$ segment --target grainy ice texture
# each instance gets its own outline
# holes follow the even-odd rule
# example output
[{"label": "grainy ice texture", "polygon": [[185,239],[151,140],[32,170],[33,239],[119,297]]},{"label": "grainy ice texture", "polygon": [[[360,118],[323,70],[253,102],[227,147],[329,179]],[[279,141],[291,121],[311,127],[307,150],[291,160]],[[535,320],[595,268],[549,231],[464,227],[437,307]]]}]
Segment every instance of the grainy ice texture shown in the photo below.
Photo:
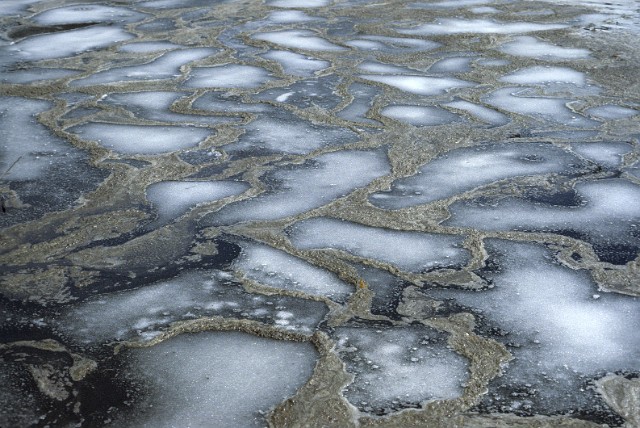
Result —
[{"label": "grainy ice texture", "polygon": [[54,426],[377,427],[637,427],[639,422],[640,330],[640,16],[637,0],[547,0],[97,0],[0,0],[0,427]]}]

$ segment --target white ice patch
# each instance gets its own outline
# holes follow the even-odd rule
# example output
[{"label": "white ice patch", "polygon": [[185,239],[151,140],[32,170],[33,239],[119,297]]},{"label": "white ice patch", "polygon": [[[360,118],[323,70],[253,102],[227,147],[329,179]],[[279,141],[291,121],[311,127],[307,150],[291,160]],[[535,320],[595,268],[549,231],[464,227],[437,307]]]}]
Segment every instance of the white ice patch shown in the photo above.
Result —
[{"label": "white ice patch", "polygon": [[172,79],[181,76],[180,67],[190,62],[199,60],[212,55],[219,51],[215,49],[203,48],[194,48],[167,52],[158,58],[146,64],[134,66],[118,67],[93,74],[89,77],[71,82],[71,86],[81,86],[107,84],[117,82],[128,81]]},{"label": "white ice patch", "polygon": [[357,256],[376,260],[394,265],[402,270],[412,272],[422,272],[437,267],[460,265],[464,265],[467,261],[468,256],[466,250],[460,248],[463,238],[452,236],[400,231],[371,227],[344,221],[326,218],[316,218],[296,223],[289,233],[292,244],[301,249],[320,249],[331,248],[345,251]]},{"label": "white ice patch", "polygon": [[553,257],[542,246],[504,241],[490,241],[489,250],[498,250],[500,273],[490,274],[494,288],[479,293],[460,290],[432,290],[428,294],[436,299],[453,298],[459,304],[481,310],[488,320],[509,333],[504,339],[520,346],[510,349],[515,358],[509,365],[499,383],[529,384],[538,391],[537,396],[548,401],[551,409],[566,400],[574,400],[581,392],[567,390],[567,379],[579,375],[594,376],[602,372],[627,369],[636,370],[639,359],[640,337],[637,332],[640,327],[638,299],[613,293],[598,293],[599,298],[592,297],[597,290],[586,271],[575,271],[553,262]]},{"label": "white ice patch", "polygon": [[312,17],[301,11],[292,10],[290,11],[275,11],[270,14],[267,19],[268,21],[281,24],[292,23],[304,22],[313,21],[321,18]]},{"label": "white ice patch", "polygon": [[474,86],[474,84],[463,80],[452,78],[442,78],[419,76],[388,76],[366,75],[362,75],[358,77],[368,80],[377,82],[394,87],[403,91],[420,95],[436,95],[445,93],[450,89]]},{"label": "white ice patch", "polygon": [[621,166],[623,156],[631,151],[632,147],[627,143],[599,142],[584,142],[582,143],[573,143],[571,146],[573,151],[588,159],[593,161],[605,167],[614,168]]},{"label": "white ice patch", "polygon": [[0,16],[7,16],[11,15],[18,14],[27,10],[30,4],[41,1],[42,0],[3,0],[0,4]]},{"label": "white ice patch", "polygon": [[376,193],[371,196],[371,201],[374,205],[386,208],[397,209],[442,199],[489,184],[496,181],[521,176],[568,172],[573,165],[579,163],[578,159],[567,152],[547,143],[529,143],[509,144],[505,143],[479,146],[451,151],[433,160],[421,168],[416,175],[394,181],[391,193],[383,192]]},{"label": "white ice patch", "polygon": [[371,86],[358,83],[355,83],[349,86],[349,92],[354,98],[351,103],[337,114],[341,118],[356,122],[371,124],[379,124],[379,122],[368,118],[366,116],[373,102],[373,100],[377,94],[377,89]]},{"label": "white ice patch", "polygon": [[155,154],[171,152],[195,146],[211,134],[210,130],[199,128],[183,126],[146,126],[103,123],[89,123],[68,129],[85,140],[95,141],[105,148],[128,154]]},{"label": "white ice patch", "polygon": [[483,5],[484,4],[494,2],[491,0],[443,0],[429,3],[419,2],[410,4],[410,7],[414,8],[445,9],[453,9],[466,8],[469,6]]},{"label": "white ice patch", "polygon": [[267,5],[271,6],[283,8],[312,8],[323,7],[329,5],[331,1],[329,0],[269,0]]},{"label": "white ice patch", "polygon": [[337,351],[346,362],[347,371],[356,375],[352,384],[348,385],[344,394],[352,404],[367,412],[389,409],[396,410],[406,403],[417,404],[432,400],[457,398],[462,395],[462,385],[468,377],[466,360],[447,347],[446,342],[435,330],[427,327],[410,326],[404,327],[377,329],[373,328],[343,327],[337,328],[335,333],[338,341]]},{"label": "white ice patch", "polygon": [[429,72],[438,73],[464,73],[470,71],[470,64],[473,58],[469,57],[453,57],[449,58],[445,58],[440,60],[435,63],[429,68]]},{"label": "white ice patch", "polygon": [[7,71],[0,70],[0,81],[15,84],[24,84],[48,80],[66,78],[80,73],[81,72],[76,70],[62,69],[40,68],[31,68],[33,69],[11,71],[7,72]]},{"label": "white ice patch", "polygon": [[416,71],[407,68],[371,61],[365,61],[358,66],[358,69],[364,72],[370,73],[383,74],[409,74]]},{"label": "white ice patch", "polygon": [[615,105],[601,105],[603,106],[593,107],[587,110],[586,113],[592,116],[600,119],[609,120],[626,119],[639,114],[638,110],[633,109]]},{"label": "white ice patch", "polygon": [[408,53],[432,50],[442,45],[436,42],[420,39],[371,35],[365,35],[345,43],[349,46],[364,50],[391,52],[395,54],[400,53]]},{"label": "white ice patch", "polygon": [[566,67],[538,66],[532,66],[509,74],[500,78],[500,81],[525,85],[532,84],[557,83],[568,83],[580,86],[584,86],[587,82],[585,74]]},{"label": "white ice patch", "polygon": [[118,418],[114,421],[114,426],[137,427],[209,427],[226,428],[267,426],[265,415],[274,407],[295,393],[312,374],[318,354],[312,344],[268,339],[237,332],[204,332],[195,334],[182,334],[152,347],[129,350],[132,360],[130,364],[131,375],[148,386],[151,393],[134,404],[132,414]]},{"label": "white ice patch", "polygon": [[297,76],[311,76],[316,72],[327,68],[331,65],[329,62],[320,60],[307,56],[287,51],[274,50],[276,51],[270,51],[263,55],[264,58],[278,62],[282,66],[285,73]]},{"label": "white ice patch", "polygon": [[482,121],[491,125],[498,126],[504,125],[510,121],[506,115],[481,105],[462,100],[450,102],[442,105],[444,106],[464,111]]},{"label": "white ice patch", "polygon": [[213,67],[200,67],[192,69],[189,78],[183,85],[191,88],[256,88],[271,80],[270,74],[263,68],[252,66],[232,64]]},{"label": "white ice patch", "polygon": [[148,186],[146,192],[147,198],[154,206],[158,212],[158,221],[163,224],[183,214],[193,207],[202,203],[216,201],[228,197],[238,195],[249,188],[248,184],[239,182],[229,181],[164,181]]},{"label": "white ice patch", "polygon": [[299,291],[310,295],[323,296],[342,303],[352,292],[353,288],[341,280],[334,274],[284,252],[264,245],[246,243],[242,245],[243,250],[241,255],[233,264],[233,269],[240,272],[246,277],[269,287],[293,291]]},{"label": "white ice patch", "polygon": [[[472,227],[484,230],[571,230],[588,237],[595,242],[605,243],[611,241],[627,240],[625,236],[638,230],[640,222],[640,187],[622,179],[607,179],[598,181],[578,183],[575,187],[576,192],[587,202],[580,206],[550,206],[513,198],[501,200],[490,206],[477,206],[461,203],[452,205],[451,210],[452,216],[445,224],[456,226]],[[631,241],[638,245],[638,239],[631,237]]]},{"label": "white ice patch", "polygon": [[38,122],[35,116],[39,113],[47,110],[52,106],[49,102],[13,97],[0,97],[0,149],[0,176],[1,180],[19,181],[36,179],[47,169],[52,165],[54,159],[64,158],[73,149],[67,142],[55,136],[43,125]]},{"label": "white ice patch", "polygon": [[472,13],[477,14],[493,14],[502,12],[500,10],[493,7],[485,6],[484,7],[480,6],[481,7],[473,7],[469,9]]},{"label": "white ice patch", "polygon": [[285,310],[293,314],[287,329],[310,333],[327,314],[327,307],[323,303],[279,296],[265,296],[246,293],[238,283],[228,281],[230,274],[217,271],[197,271],[182,274],[177,277],[140,288],[91,298],[86,301],[71,307],[60,317],[53,321],[63,331],[81,343],[98,343],[114,340],[129,340],[133,338],[156,333],[164,329],[173,322],[202,317],[221,316],[233,318],[252,319],[272,324],[278,312]]},{"label": "white ice patch", "polygon": [[385,153],[378,151],[340,151],[319,156],[301,165],[277,169],[268,176],[268,180],[276,183],[273,190],[252,199],[228,205],[211,218],[215,224],[230,224],[244,221],[273,220],[298,214],[324,205],[351,192],[356,189],[366,185],[375,178],[388,174],[390,169]]},{"label": "white ice patch", "polygon": [[119,51],[125,52],[136,53],[148,53],[161,51],[166,50],[172,50],[182,48],[184,47],[170,42],[164,41],[150,41],[148,42],[134,42],[126,44],[120,46]]},{"label": "white ice patch", "polygon": [[506,23],[490,20],[483,19],[467,20],[451,18],[444,18],[437,21],[433,24],[424,24],[410,29],[398,30],[401,34],[429,36],[427,35],[479,34],[513,34],[553,30],[559,29],[568,27],[567,25],[559,24],[550,24],[528,23],[523,22],[515,23]]},{"label": "white ice patch", "polygon": [[500,48],[501,51],[510,55],[519,56],[549,60],[568,60],[585,59],[590,57],[590,51],[586,49],[560,47],[540,40],[531,36],[516,37],[510,42],[503,44]]},{"label": "white ice patch", "polygon": [[459,116],[438,107],[430,106],[393,105],[382,109],[381,114],[387,117],[411,124],[415,126],[431,126],[448,124],[462,120]]},{"label": "white ice patch", "polygon": [[318,36],[315,32],[308,30],[285,30],[283,31],[268,32],[262,33],[257,33],[252,36],[254,39],[261,40],[287,47],[312,51],[339,51],[346,50],[346,48],[331,43],[323,38]]},{"label": "white ice patch", "polygon": [[101,48],[133,38],[133,35],[117,27],[101,26],[92,27],[29,37],[19,42],[2,47],[0,51],[1,55],[7,55],[7,59],[0,60],[1,64],[8,61],[33,61],[66,57],[82,53],[89,50]]},{"label": "white ice patch", "polygon": [[495,107],[511,112],[568,126],[577,127],[593,127],[598,126],[598,123],[582,116],[570,110],[566,105],[572,100],[568,99],[534,96],[530,95],[533,91],[528,88],[509,87],[495,90],[485,97],[484,102]]},{"label": "white ice patch", "polygon": [[32,20],[41,25],[59,25],[94,22],[99,23],[111,22],[116,23],[128,23],[140,21],[149,15],[141,13],[122,7],[118,7],[99,5],[83,4],[75,5],[46,10],[32,17]]}]

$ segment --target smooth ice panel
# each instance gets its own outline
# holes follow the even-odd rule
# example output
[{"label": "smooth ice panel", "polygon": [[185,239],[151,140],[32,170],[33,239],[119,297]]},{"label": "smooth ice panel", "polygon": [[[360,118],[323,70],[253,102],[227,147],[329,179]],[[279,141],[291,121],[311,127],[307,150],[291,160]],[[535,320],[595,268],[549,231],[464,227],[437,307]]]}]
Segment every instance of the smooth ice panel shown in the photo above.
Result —
[{"label": "smooth ice panel", "polygon": [[249,188],[248,184],[239,182],[229,181],[163,181],[149,186],[146,191],[147,198],[154,206],[158,212],[158,221],[164,223],[179,216],[198,204],[207,202],[211,202],[231,196],[238,195]]},{"label": "smooth ice panel", "polygon": [[625,143],[605,142],[586,142],[582,143],[575,143],[571,145],[573,151],[603,166],[611,168],[619,167],[622,162],[623,155],[630,152],[632,148],[629,144]]},{"label": "smooth ice panel", "polygon": [[531,84],[558,83],[558,82],[575,84],[581,86],[586,84],[586,78],[585,74],[566,67],[540,66],[532,66],[509,74],[499,79],[502,81],[524,85]]},{"label": "smooth ice panel", "polygon": [[429,72],[440,73],[464,73],[470,71],[470,64],[473,58],[467,57],[453,57],[451,58],[445,58],[438,61],[429,68]]},{"label": "smooth ice panel", "polygon": [[303,260],[276,249],[264,245],[250,244],[242,244],[243,250],[241,256],[234,262],[233,267],[236,271],[242,272],[246,277],[269,287],[293,291],[298,291],[312,295],[322,296],[339,301],[344,301],[353,291],[352,287],[342,281],[334,274],[313,265]]},{"label": "smooth ice panel", "polygon": [[557,46],[540,40],[531,36],[520,36],[514,38],[511,42],[507,42],[500,47],[501,51],[510,55],[544,59],[559,60],[568,60],[585,59],[590,57],[590,51],[586,49],[576,48],[569,48]]},{"label": "smooth ice panel", "polygon": [[394,209],[401,208],[442,199],[500,180],[521,176],[566,172],[571,171],[572,165],[579,163],[578,159],[567,152],[546,143],[533,143],[511,144],[506,143],[480,146],[451,151],[423,166],[416,175],[398,180],[394,182],[390,193],[376,193],[371,196],[371,202],[377,206]]},{"label": "smooth ice panel", "polygon": [[99,5],[82,4],[46,10],[38,14],[31,18],[35,22],[42,25],[59,25],[94,22],[99,23],[109,22],[128,23],[140,21],[149,15],[136,12],[128,8]]},{"label": "smooth ice panel", "polygon": [[312,21],[320,19],[321,18],[312,17],[301,11],[291,10],[293,11],[276,11],[271,13],[268,17],[268,21],[281,24],[288,23],[292,23]]},{"label": "smooth ice panel", "polygon": [[216,87],[219,88],[256,88],[271,80],[270,74],[265,70],[258,67],[244,65],[231,64],[227,65],[212,67],[200,67],[192,69],[189,78],[184,85],[185,87],[196,88]]},{"label": "smooth ice panel", "polygon": [[226,428],[267,426],[264,415],[299,389],[312,374],[318,354],[311,343],[278,341],[237,332],[205,332],[194,334],[184,334],[149,348],[130,350],[130,374],[149,386],[150,394],[144,397],[135,405],[131,416],[115,421],[115,426],[148,427],[213,427]]},{"label": "smooth ice panel", "polygon": [[382,109],[381,114],[390,118],[405,122],[415,126],[431,126],[449,124],[454,122],[461,121],[460,117],[456,115],[438,107],[430,106],[393,105]]},{"label": "smooth ice panel", "polygon": [[95,141],[107,149],[112,149],[118,152],[130,154],[157,154],[175,151],[195,146],[211,134],[210,130],[192,127],[150,126],[126,125],[102,123],[91,123],[70,128],[70,132],[75,133],[83,139]]},{"label": "smooth ice panel", "polygon": [[359,187],[366,186],[371,180],[390,173],[388,161],[384,153],[377,151],[340,151],[319,156],[299,166],[278,169],[268,178],[276,183],[273,190],[247,201],[243,201],[228,205],[211,218],[215,224],[229,224],[245,221],[272,220],[295,215],[326,204],[349,193]]},{"label": "smooth ice panel", "polygon": [[307,30],[285,30],[280,31],[261,33],[257,33],[252,36],[254,39],[261,40],[288,47],[312,51],[341,51],[347,49],[336,45],[318,36],[315,32]]},{"label": "smooth ice panel", "polygon": [[586,111],[588,114],[597,118],[607,120],[611,120],[624,119],[629,118],[638,114],[637,110],[620,106],[614,105],[604,105],[600,106],[591,108]]},{"label": "smooth ice panel", "polygon": [[300,54],[287,51],[274,50],[276,51],[270,51],[262,56],[266,58],[278,62],[283,68],[285,73],[298,76],[311,76],[316,72],[324,69],[330,66],[329,62],[320,60]]},{"label": "smooth ice panel", "polygon": [[399,33],[413,35],[442,35],[465,34],[473,33],[480,34],[512,34],[552,30],[564,28],[567,26],[559,24],[519,23],[506,23],[490,20],[480,19],[468,20],[449,18],[439,20],[433,24],[424,24],[410,29],[398,30]]},{"label": "smooth ice panel", "polygon": [[442,78],[419,76],[388,76],[366,75],[361,75],[360,77],[364,79],[377,82],[394,87],[400,90],[420,95],[435,95],[442,94],[451,89],[475,86],[471,83],[463,80],[452,78]]},{"label": "smooth ice panel", "polygon": [[436,267],[458,265],[464,265],[467,260],[467,251],[461,248],[462,238],[452,236],[400,231],[366,226],[355,223],[326,218],[317,218],[296,223],[292,228],[289,234],[292,242],[296,247],[303,249],[313,249],[332,248],[342,250],[358,256],[392,264],[405,271],[420,272]]},{"label": "smooth ice panel", "polygon": [[509,122],[509,118],[505,115],[494,110],[481,105],[462,100],[459,100],[448,103],[442,105],[445,106],[465,111],[478,119],[491,125],[498,126],[503,125]]}]

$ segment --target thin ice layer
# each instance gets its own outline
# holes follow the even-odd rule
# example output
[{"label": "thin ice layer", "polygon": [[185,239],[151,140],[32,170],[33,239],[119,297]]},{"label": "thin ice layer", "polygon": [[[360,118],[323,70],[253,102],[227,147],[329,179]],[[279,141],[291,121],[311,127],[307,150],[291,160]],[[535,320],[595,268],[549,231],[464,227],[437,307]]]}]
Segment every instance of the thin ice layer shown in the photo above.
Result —
[{"label": "thin ice layer", "polygon": [[228,181],[163,181],[149,186],[146,191],[147,198],[154,206],[157,210],[158,214],[158,222],[165,223],[185,213],[190,209],[199,204],[207,202],[211,202],[240,194],[249,188],[248,184],[242,182]]},{"label": "thin ice layer", "polygon": [[566,67],[540,66],[532,66],[516,71],[500,78],[499,80],[511,83],[526,85],[533,84],[556,83],[569,83],[581,86],[586,84],[587,79],[585,74]]},{"label": "thin ice layer", "polygon": [[444,106],[465,111],[476,118],[491,125],[498,126],[503,125],[509,122],[509,118],[505,115],[490,108],[463,100],[457,100],[442,105]]},{"label": "thin ice layer", "polygon": [[128,356],[130,375],[148,387],[149,395],[138,397],[131,414],[115,420],[115,426],[145,427],[208,426],[224,428],[247,427],[262,427],[266,425],[264,414],[296,392],[312,374],[318,354],[312,344],[286,341],[279,341],[237,332],[204,332],[195,334],[184,334],[148,348],[131,349]]},{"label": "thin ice layer", "polygon": [[461,290],[430,290],[429,295],[438,299],[452,298],[459,304],[482,311],[487,322],[507,333],[502,340],[517,345],[509,348],[515,358],[504,371],[502,376],[494,381],[490,391],[495,391],[501,384],[511,385],[512,390],[527,385],[527,390],[535,391],[531,396],[513,395],[502,392],[501,397],[513,411],[526,404],[535,406],[534,411],[541,411],[547,414],[583,406],[589,394],[579,376],[595,377],[604,372],[628,369],[636,370],[640,355],[640,336],[636,333],[640,327],[640,303],[636,298],[598,291],[586,272],[570,270],[555,263],[549,251],[539,245],[506,241],[490,241],[488,247],[499,270],[485,273],[495,287],[481,292],[472,292]]},{"label": "thin ice layer", "polygon": [[192,69],[189,78],[184,84],[185,87],[194,88],[205,88],[209,87],[216,88],[256,88],[271,80],[270,74],[263,68],[252,66],[233,64],[211,67],[200,67]]},{"label": "thin ice layer", "polygon": [[347,366],[347,371],[355,375],[354,382],[347,386],[344,394],[351,403],[360,409],[368,412],[400,409],[407,406],[415,406],[425,401],[458,398],[462,393],[462,383],[468,378],[466,361],[447,347],[446,338],[433,329],[423,326],[391,327],[341,327],[336,329],[337,350]]},{"label": "thin ice layer", "polygon": [[101,5],[81,4],[51,9],[47,10],[36,15],[31,18],[35,22],[42,25],[61,25],[93,22],[98,23],[112,22],[115,23],[127,23],[136,22],[144,19],[147,15],[127,8]]},{"label": "thin ice layer", "polygon": [[432,126],[448,124],[462,120],[458,115],[449,112],[441,108],[433,106],[394,105],[386,107],[381,110],[381,115],[417,126]]},{"label": "thin ice layer", "polygon": [[266,181],[274,183],[271,191],[249,200],[239,202],[228,205],[212,216],[212,222],[217,225],[230,224],[246,221],[273,220],[298,214],[326,204],[349,193],[357,188],[367,185],[371,180],[389,173],[390,169],[386,155],[380,151],[341,151],[322,155],[302,164],[277,169],[266,176]]},{"label": "thin ice layer", "polygon": [[250,319],[305,333],[311,332],[327,313],[326,305],[318,302],[278,296],[266,296],[246,293],[230,274],[219,271],[196,271],[184,273],[176,277],[137,289],[94,297],[70,308],[55,323],[60,329],[80,343],[98,343],[114,340],[127,340],[137,337],[148,339],[154,337],[173,322],[203,317],[220,316],[234,318]]},{"label": "thin ice layer", "polygon": [[293,52],[277,50],[272,50],[261,56],[277,62],[282,66],[285,73],[297,76],[311,76],[316,72],[324,69],[330,66],[329,62],[316,59],[315,58]]},{"label": "thin ice layer", "polygon": [[184,126],[151,126],[125,125],[105,123],[90,123],[70,128],[69,131],[86,140],[95,141],[105,148],[128,154],[157,154],[175,151],[195,146],[211,134],[210,130],[200,128]]},{"label": "thin ice layer", "polygon": [[336,45],[319,36],[315,32],[308,30],[286,30],[261,33],[255,33],[252,37],[257,40],[261,40],[287,47],[311,51],[341,51],[347,49]]},{"label": "thin ice layer", "polygon": [[435,95],[442,94],[451,89],[469,87],[474,85],[469,82],[454,78],[441,78],[421,76],[389,76],[367,75],[361,75],[360,77],[367,80],[377,82],[394,87],[406,92],[421,95]]},{"label": "thin ice layer", "polygon": [[522,176],[556,173],[571,173],[579,162],[577,158],[565,151],[547,143],[527,143],[513,144],[505,143],[503,144],[489,144],[468,148],[454,150],[433,160],[421,168],[416,175],[394,181],[391,192],[379,192],[372,195],[370,200],[374,205],[389,209],[397,209],[429,202],[450,197],[496,181]]},{"label": "thin ice layer", "polygon": [[273,288],[293,291],[297,291],[311,295],[328,297],[333,300],[342,302],[352,293],[352,287],[341,280],[334,274],[313,265],[299,258],[290,255],[282,251],[264,245],[245,243],[242,247],[242,253],[233,265],[234,270],[240,272],[246,277],[259,283]]},{"label": "thin ice layer", "polygon": [[562,29],[567,25],[559,24],[550,24],[528,23],[523,22],[507,23],[492,20],[480,19],[467,20],[452,18],[445,18],[437,20],[434,24],[423,24],[410,29],[397,30],[402,34],[427,36],[432,35],[476,34],[513,34]]},{"label": "thin ice layer", "polygon": [[542,41],[535,37],[531,36],[520,36],[500,46],[501,51],[510,55],[537,58],[547,60],[568,60],[585,59],[590,57],[590,51],[586,49],[562,47],[558,46]]},{"label": "thin ice layer", "polygon": [[316,218],[296,223],[289,232],[290,239],[295,246],[302,249],[319,249],[330,248],[342,250],[360,257],[376,260],[394,265],[402,270],[414,272],[422,272],[436,267],[460,265],[464,265],[468,258],[467,252],[460,247],[462,241],[462,237],[401,231],[371,227],[330,218]]}]

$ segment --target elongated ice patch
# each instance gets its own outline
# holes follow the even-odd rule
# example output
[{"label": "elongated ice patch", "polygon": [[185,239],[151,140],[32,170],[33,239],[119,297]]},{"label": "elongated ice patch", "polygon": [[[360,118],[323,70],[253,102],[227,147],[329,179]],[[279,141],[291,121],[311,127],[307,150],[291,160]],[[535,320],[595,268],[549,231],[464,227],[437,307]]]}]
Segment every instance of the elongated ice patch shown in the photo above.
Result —
[{"label": "elongated ice patch", "polygon": [[324,69],[330,66],[329,62],[320,60],[300,54],[288,51],[272,50],[262,56],[266,58],[280,63],[283,68],[285,73],[298,76],[308,76],[312,75],[316,72]]},{"label": "elongated ice patch", "polygon": [[189,78],[184,85],[185,87],[196,88],[204,88],[208,87],[221,88],[254,88],[262,85],[271,79],[270,74],[265,70],[261,68],[252,66],[232,64],[213,67],[199,67],[192,70]]},{"label": "elongated ice patch", "polygon": [[291,48],[313,51],[341,51],[346,50],[346,48],[336,45],[319,36],[315,32],[308,30],[286,30],[282,31],[255,33],[252,37],[257,40],[261,40]]},{"label": "elongated ice patch", "polygon": [[509,118],[505,115],[494,110],[481,105],[462,100],[458,100],[448,103],[442,105],[464,111],[482,121],[491,125],[498,126],[503,125],[509,122]]},{"label": "elongated ice patch", "polygon": [[102,23],[109,22],[128,23],[140,21],[148,15],[122,7],[86,4],[82,4],[50,9],[36,15],[30,19],[42,25],[59,25],[91,22]]},{"label": "elongated ice patch", "polygon": [[366,75],[361,75],[360,77],[367,80],[382,83],[394,87],[403,91],[420,95],[436,95],[444,93],[451,89],[457,88],[470,87],[475,85],[473,83],[454,78],[444,78],[420,76],[388,76]]},{"label": "elongated ice patch", "polygon": [[586,49],[561,47],[540,40],[532,36],[520,36],[515,38],[511,41],[504,44],[499,48],[501,51],[510,55],[553,60],[568,60],[585,59],[590,57],[590,51]]},{"label": "elongated ice patch", "polygon": [[462,265],[466,263],[468,256],[466,251],[460,247],[463,238],[452,236],[400,231],[366,226],[349,222],[326,218],[317,218],[296,223],[289,233],[290,239],[295,246],[302,249],[315,249],[332,248],[342,250],[357,256],[376,260],[394,265],[403,270],[413,272],[421,272],[436,267]]},{"label": "elongated ice patch", "polygon": [[556,83],[560,82],[565,83],[569,83],[581,86],[586,84],[586,78],[585,74],[566,67],[532,66],[509,74],[500,78],[501,81],[520,84],[524,85],[531,84]]},{"label": "elongated ice patch", "polygon": [[433,24],[425,24],[409,29],[398,30],[399,33],[413,35],[442,35],[465,34],[473,33],[478,34],[514,34],[560,29],[568,26],[560,24],[545,24],[518,22],[516,23],[506,23],[497,21],[481,19],[468,20],[449,18],[439,20]]},{"label": "elongated ice patch", "polygon": [[391,118],[417,126],[431,126],[449,124],[454,122],[461,121],[460,117],[441,108],[433,106],[420,106],[398,105],[382,108],[381,114],[387,117]]}]

